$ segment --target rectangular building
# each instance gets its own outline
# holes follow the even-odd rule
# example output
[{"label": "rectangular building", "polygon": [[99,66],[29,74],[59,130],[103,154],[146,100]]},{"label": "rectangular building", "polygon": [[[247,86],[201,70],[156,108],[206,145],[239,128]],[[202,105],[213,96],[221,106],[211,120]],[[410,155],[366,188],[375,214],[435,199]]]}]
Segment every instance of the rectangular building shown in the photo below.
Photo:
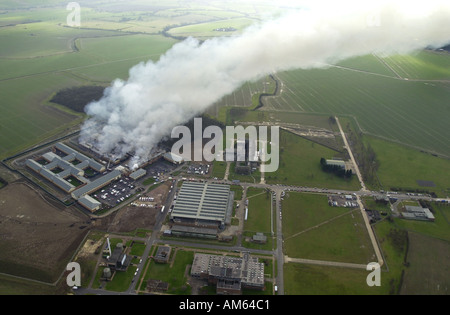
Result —
[{"label": "rectangular building", "polygon": [[341,160],[328,159],[330,160],[326,160],[326,164],[330,166],[337,166],[337,167],[345,169],[346,167],[345,161]]},{"label": "rectangular building", "polygon": [[88,195],[86,195],[77,200],[81,205],[87,209],[92,212],[94,212],[100,209],[101,205],[101,203],[90,196]]},{"label": "rectangular building", "polygon": [[208,282],[217,285],[217,293],[222,294],[241,294],[242,289],[253,289],[264,290],[264,264],[258,262],[257,258],[253,257],[246,253],[243,257],[222,256],[196,253],[193,262],[191,269],[191,276],[208,280]]},{"label": "rectangular building", "polygon": [[171,214],[171,218],[175,224],[188,225],[200,227],[223,227],[231,222],[231,216],[234,196],[234,192],[230,191],[230,186],[220,184],[193,182],[184,182],[177,197],[177,201]]},{"label": "rectangular building", "polygon": [[402,212],[402,216],[406,219],[418,220],[425,221],[434,221],[435,219],[434,215],[432,213],[428,208],[424,208],[416,206],[411,206],[407,205],[405,208],[406,212]]},{"label": "rectangular building", "polygon": [[147,171],[141,168],[131,173],[131,174],[128,176],[134,180],[136,180],[146,175]]},{"label": "rectangular building", "polygon": [[113,181],[120,178],[122,173],[118,170],[114,170],[109,173],[91,182],[72,192],[72,197],[77,200],[84,196],[93,192],[107,185]]}]

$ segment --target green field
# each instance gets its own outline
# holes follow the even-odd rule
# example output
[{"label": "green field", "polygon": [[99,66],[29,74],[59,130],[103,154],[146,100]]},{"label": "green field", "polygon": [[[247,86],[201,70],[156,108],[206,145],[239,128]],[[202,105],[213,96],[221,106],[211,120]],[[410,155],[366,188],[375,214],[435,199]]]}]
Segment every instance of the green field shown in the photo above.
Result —
[{"label": "green field", "polygon": [[339,156],[339,152],[333,150],[314,142],[308,140],[281,129],[280,134],[280,163],[279,168],[276,172],[264,174],[266,182],[270,184],[283,183],[289,185],[293,185],[313,187],[336,188],[340,188],[346,190],[359,190],[360,188],[356,175],[349,179],[344,179],[332,174],[322,171],[319,160],[323,157],[328,159]]},{"label": "green field", "polygon": [[[290,295],[370,295],[387,294],[386,290],[382,287],[369,287],[366,283],[367,271],[326,266],[320,266],[289,263],[284,266],[285,288],[285,294]],[[381,276],[383,287],[383,273]]]},{"label": "green field", "polygon": [[365,264],[374,260],[373,249],[371,244],[361,215],[359,209],[353,210],[346,208],[330,207],[328,203],[327,197],[322,195],[306,194],[289,192],[282,204],[283,220],[283,233],[284,237],[286,254],[291,257],[342,262],[360,263]]},{"label": "green field", "polygon": [[190,294],[190,287],[186,283],[187,280],[185,271],[188,265],[192,263],[194,256],[194,252],[188,251],[178,250],[175,255],[175,261],[172,266],[171,264],[160,264],[153,261],[150,264],[145,277],[146,280],[151,279],[161,280],[170,284],[169,289],[167,293],[176,294]]},{"label": "green field", "polygon": [[244,225],[244,230],[249,232],[256,233],[256,232],[269,233],[271,232],[271,201],[272,199],[270,193],[265,192],[262,188],[254,191],[256,193],[252,196],[247,195],[249,203],[248,208],[248,218]]},{"label": "green field", "polygon": [[403,283],[400,293],[406,295],[426,294],[427,295],[449,295],[450,289],[450,275],[448,267],[450,264],[450,259],[448,255],[450,251],[450,242],[426,236],[422,234],[414,233],[409,233],[409,242],[408,261],[410,264],[405,273],[405,277]]},{"label": "green field", "polygon": [[[386,190],[391,190],[391,188],[400,188],[403,190],[409,190],[413,191],[418,190],[434,192],[439,196],[447,197],[450,187],[450,183],[448,177],[450,173],[450,160],[441,158],[406,147],[372,137],[365,137],[367,143],[369,143],[376,153],[379,166],[377,173],[378,178],[382,186]],[[434,186],[420,186],[420,180],[433,182]]]},{"label": "green field", "polygon": [[[450,78],[450,55],[446,53],[426,51],[408,56],[381,57],[372,55],[353,58],[324,69],[294,70],[275,74],[281,88],[277,96],[264,98],[262,111],[313,113],[353,117],[363,132],[392,141],[449,157],[450,153],[448,118],[448,101],[450,97],[448,86]],[[399,78],[393,69],[396,65],[408,73]],[[246,90],[238,90],[226,98],[245,93]],[[247,100],[246,107],[251,104]]]},{"label": "green field", "polygon": [[360,127],[366,133],[445,155],[450,157],[450,145],[447,140],[450,135],[447,120],[448,104],[445,100],[450,99],[450,94],[447,84],[440,82],[407,81],[337,68],[332,68],[324,70],[299,70],[277,74],[286,86],[279,97],[271,98],[266,101],[266,110],[289,110],[297,112],[324,113],[339,115],[350,115],[356,118]]},{"label": "green field", "polygon": [[[207,23],[203,23],[192,25],[179,27],[171,29],[169,33],[174,36],[181,36],[186,37],[190,36],[195,37],[201,39],[209,38],[219,36],[229,36],[236,35],[240,33],[247,27],[258,21],[254,19],[244,18],[233,18],[235,19],[216,21]],[[221,28],[234,28],[235,31],[226,32],[220,31],[214,31]]]}]

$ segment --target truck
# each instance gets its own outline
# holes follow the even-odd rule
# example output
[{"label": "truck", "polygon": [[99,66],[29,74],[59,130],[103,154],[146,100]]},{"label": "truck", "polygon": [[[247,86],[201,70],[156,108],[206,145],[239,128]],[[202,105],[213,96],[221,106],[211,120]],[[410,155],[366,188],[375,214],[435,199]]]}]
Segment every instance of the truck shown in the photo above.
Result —
[{"label": "truck", "polygon": [[165,212],[164,211],[165,207],[164,205],[161,209],[161,213]]}]

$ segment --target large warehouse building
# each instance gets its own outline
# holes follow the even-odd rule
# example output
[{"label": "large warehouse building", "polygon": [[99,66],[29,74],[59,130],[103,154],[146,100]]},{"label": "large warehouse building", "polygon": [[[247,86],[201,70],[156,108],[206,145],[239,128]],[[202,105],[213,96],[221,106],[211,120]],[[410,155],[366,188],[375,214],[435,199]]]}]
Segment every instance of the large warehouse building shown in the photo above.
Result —
[{"label": "large warehouse building", "polygon": [[171,215],[171,219],[175,225],[184,226],[189,226],[195,228],[200,228],[204,230],[206,228],[213,229],[222,228],[230,224],[234,197],[234,192],[231,191],[229,185],[194,182],[184,182],[181,188],[175,205]]}]

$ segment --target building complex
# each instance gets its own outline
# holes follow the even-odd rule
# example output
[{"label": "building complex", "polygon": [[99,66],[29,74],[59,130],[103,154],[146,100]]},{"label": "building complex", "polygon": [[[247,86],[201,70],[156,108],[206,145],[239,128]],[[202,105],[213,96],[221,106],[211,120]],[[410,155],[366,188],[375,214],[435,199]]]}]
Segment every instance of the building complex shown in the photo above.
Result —
[{"label": "building complex", "polygon": [[211,284],[215,284],[217,289],[217,294],[241,294],[243,289],[264,290],[264,264],[259,262],[257,258],[251,256],[246,252],[243,257],[222,256],[196,253],[193,262],[191,269],[191,276],[194,277],[207,280]]}]

